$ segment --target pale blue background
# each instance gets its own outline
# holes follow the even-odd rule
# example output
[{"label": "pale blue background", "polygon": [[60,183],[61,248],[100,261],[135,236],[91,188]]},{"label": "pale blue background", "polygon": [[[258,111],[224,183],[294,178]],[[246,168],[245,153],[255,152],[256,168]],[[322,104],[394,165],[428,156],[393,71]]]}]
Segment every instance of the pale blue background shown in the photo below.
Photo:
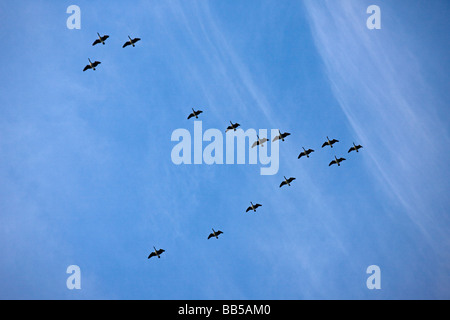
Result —
[{"label": "pale blue background", "polygon": [[[0,251],[0,299],[446,299],[450,298],[449,135],[449,28],[450,1],[320,0],[291,1],[247,0],[156,0],[152,1],[1,1],[0,6]],[[193,122],[186,119],[192,107],[203,109],[203,128],[225,129],[229,120],[241,123],[244,128],[266,129],[278,128],[293,133],[280,147],[280,171],[276,176],[259,176],[259,166],[175,166],[170,160],[172,131],[178,128],[193,130]],[[66,268],[73,263],[81,267],[81,290],[66,289]],[[366,8],[374,3],[381,7],[382,30],[368,30]],[[374,264],[381,267],[381,290],[366,289],[366,268]],[[66,29],[67,7],[73,3],[81,7],[81,30]],[[146,260],[153,245],[166,250],[161,259]],[[96,71],[81,72],[89,58],[103,62]],[[142,38],[135,48],[121,48],[128,35]],[[309,159],[296,160],[302,146],[317,150]],[[327,135],[340,141],[333,150],[320,148]],[[256,214],[244,214],[250,200],[264,204]],[[105,46],[91,46],[98,33],[111,35]],[[291,188],[277,188],[284,175],[297,177]],[[335,154],[348,158],[340,168],[327,166]],[[212,228],[225,231],[219,240],[205,240]],[[346,154],[353,141],[365,147],[359,154]]]}]

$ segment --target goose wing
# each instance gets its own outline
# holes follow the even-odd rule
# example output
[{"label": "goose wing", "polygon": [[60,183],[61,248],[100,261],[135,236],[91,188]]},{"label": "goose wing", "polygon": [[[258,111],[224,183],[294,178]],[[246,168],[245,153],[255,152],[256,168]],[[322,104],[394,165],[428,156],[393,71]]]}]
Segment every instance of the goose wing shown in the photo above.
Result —
[{"label": "goose wing", "polygon": [[323,148],[328,145],[328,141],[327,141],[323,143],[322,148]]},{"label": "goose wing", "polygon": [[288,183],[285,182],[287,181],[284,181],[280,184],[280,188]]},{"label": "goose wing", "polygon": [[91,68],[91,66],[90,65],[86,65],[83,70],[84,71],[85,71]]},{"label": "goose wing", "polygon": [[93,67],[95,67],[99,65],[100,64],[102,63],[98,61],[96,61],[92,63]]},{"label": "goose wing", "polygon": [[259,145],[259,141],[255,141],[252,146],[251,148],[253,148],[258,145]]},{"label": "goose wing", "polygon": [[285,138],[291,135],[290,133],[286,132],[287,133],[283,133],[282,136],[284,138]]},{"label": "goose wing", "polygon": [[298,159],[299,159],[304,156],[306,156],[306,153],[305,152],[301,152],[298,157]]},{"label": "goose wing", "polygon": [[261,207],[263,205],[259,204],[254,205],[255,208]]},{"label": "goose wing", "polygon": [[337,163],[336,160],[334,160],[330,162],[329,166],[330,166]]},{"label": "goose wing", "polygon": [[94,46],[102,41],[98,40],[100,39],[96,39],[93,43],[92,46]]},{"label": "goose wing", "polygon": [[163,249],[161,249],[157,251],[158,255],[160,255],[166,251]]},{"label": "goose wing", "polygon": [[213,233],[209,234],[208,239],[208,240],[213,237],[214,237],[214,235]]},{"label": "goose wing", "polygon": [[105,36],[101,37],[101,40],[104,41],[109,38],[109,35],[103,35]]},{"label": "goose wing", "polygon": [[272,142],[274,142],[281,139],[281,136],[279,135],[277,135],[273,140]]},{"label": "goose wing", "polygon": [[191,113],[188,117],[187,119],[190,119],[195,116],[194,113]]},{"label": "goose wing", "polygon": [[351,147],[348,151],[348,153],[349,153],[356,150],[355,147]]},{"label": "goose wing", "polygon": [[151,252],[149,256],[148,257],[149,260],[150,258],[156,256],[156,253],[155,252]]},{"label": "goose wing", "polygon": [[130,41],[127,41],[123,46],[122,48],[124,48],[131,44]]},{"label": "goose wing", "polygon": [[295,180],[297,179],[293,177],[292,177],[288,179],[289,184],[290,183]]},{"label": "goose wing", "polygon": [[252,207],[248,207],[246,211],[247,212],[251,211],[252,209],[253,211]]},{"label": "goose wing", "polygon": [[133,41],[133,43],[135,43],[141,40],[140,38],[134,38]]}]

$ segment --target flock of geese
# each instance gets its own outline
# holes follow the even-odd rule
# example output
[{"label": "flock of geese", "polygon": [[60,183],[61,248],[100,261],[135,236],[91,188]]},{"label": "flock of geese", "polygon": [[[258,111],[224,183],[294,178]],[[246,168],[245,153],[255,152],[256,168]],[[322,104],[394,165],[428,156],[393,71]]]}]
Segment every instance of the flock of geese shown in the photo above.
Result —
[{"label": "flock of geese", "polygon": [[[101,35],[97,32],[98,38],[93,42],[92,46],[99,44],[105,45],[106,40],[109,38],[109,35]],[[252,144],[251,148],[258,147],[256,146],[264,147],[264,144],[269,141],[267,138],[260,138],[257,134],[257,140]],[[148,259],[155,257],[159,258],[166,251],[163,249],[157,249],[153,247],[154,250],[149,254]],[[128,40],[123,44],[122,48],[129,46],[135,47],[135,43],[141,40],[140,38],[132,38],[128,35]],[[280,140],[284,142],[287,137],[291,135],[290,133],[286,132],[282,133],[279,129],[278,134],[272,141],[273,142]],[[102,63],[99,61],[92,62],[88,57],[89,63],[83,70],[84,71],[91,69],[95,71],[97,66]],[[303,151],[299,154],[298,159],[305,157],[310,158],[311,153],[316,152],[312,149],[306,149],[302,147]],[[293,177],[287,178],[285,176],[279,187],[287,186],[291,186],[291,183],[297,178]],[[203,112],[202,110],[194,110],[192,107],[192,112],[188,116],[188,120],[192,118],[198,119]],[[334,159],[328,164],[331,166],[335,164],[340,167],[342,162],[346,160],[345,158],[341,157],[339,158],[334,155]],[[330,140],[327,135],[327,140],[323,143],[322,148],[328,146],[332,149],[334,144],[340,141],[335,139]],[[213,228],[211,233],[210,233],[207,239],[215,238],[218,239],[223,232],[219,230],[215,231]],[[230,126],[227,127],[225,133],[232,130],[235,131],[241,126],[239,123],[234,123],[230,120]],[[246,209],[246,213],[251,211],[256,212],[257,208],[261,207],[262,205],[258,203],[254,204],[250,202],[251,205]],[[354,144],[348,151],[348,153],[355,151],[358,153],[362,146]]]},{"label": "flock of geese", "polygon": [[[109,38],[109,35],[105,35],[101,36],[97,31],[98,38],[93,42],[92,46],[102,43],[100,44],[105,45],[105,41]],[[91,69],[95,71],[97,66],[102,63],[99,61],[92,62],[88,57],[89,63],[89,64],[84,67],[83,71],[85,71]],[[135,48],[135,43],[141,40],[140,38],[133,38],[133,39],[128,35],[129,40],[124,43],[122,47],[123,48],[124,48],[130,45]]]}]

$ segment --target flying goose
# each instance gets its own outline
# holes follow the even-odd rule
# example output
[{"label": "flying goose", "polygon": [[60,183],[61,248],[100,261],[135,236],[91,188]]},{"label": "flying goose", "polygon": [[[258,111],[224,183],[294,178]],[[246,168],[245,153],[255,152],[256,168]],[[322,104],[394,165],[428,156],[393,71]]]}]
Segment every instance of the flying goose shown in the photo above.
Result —
[{"label": "flying goose", "polygon": [[280,184],[280,188],[284,186],[285,185],[291,186],[290,185],[290,183],[296,179],[297,178],[292,177],[288,179],[284,176],[284,181]]},{"label": "flying goose", "polygon": [[93,69],[95,72],[97,65],[101,64],[102,63],[98,61],[92,62],[88,57],[89,63],[89,64],[85,66],[86,67],[82,70],[85,71],[89,69]]},{"label": "flying goose", "polygon": [[252,210],[253,210],[255,213],[257,208],[263,206],[260,204],[256,204],[254,205],[251,201],[251,206],[247,208],[246,212],[248,212]]},{"label": "flying goose", "polygon": [[304,147],[302,147],[304,151],[299,154],[298,159],[299,159],[304,156],[307,156],[305,157],[309,158],[309,155],[313,152],[315,151],[311,149],[306,150]]},{"label": "flying goose", "polygon": [[345,161],[343,160],[347,160],[344,158],[340,158],[338,159],[335,155],[335,160],[331,161],[329,165],[330,166],[334,164],[338,164],[336,165],[340,166],[340,162]]},{"label": "flying goose", "polygon": [[352,152],[353,151],[359,152],[358,150],[362,148],[364,148],[360,145],[355,145],[355,143],[353,143],[353,147],[349,149],[348,153]]},{"label": "flying goose", "polygon": [[164,252],[166,251],[163,249],[156,250],[155,246],[154,248],[153,246],[154,250],[151,254],[150,252],[150,255],[148,257],[149,260],[151,257],[158,256],[156,257],[160,258],[160,255]]},{"label": "flying goose", "polygon": [[197,119],[198,119],[198,115],[204,112],[200,110],[196,111],[192,108],[193,113],[190,114],[187,119],[192,119],[190,118],[195,117]]},{"label": "flying goose", "polygon": [[236,129],[241,125],[238,123],[233,124],[230,120],[230,122],[231,126],[228,126],[226,130],[227,133],[228,131],[232,130],[236,131]]},{"label": "flying goose", "polygon": [[213,237],[216,237],[214,238],[218,239],[218,236],[223,233],[222,231],[218,230],[217,232],[213,229],[212,228],[213,233],[212,233],[208,236],[208,240]]},{"label": "flying goose", "polygon": [[264,138],[260,139],[258,135],[257,136],[258,140],[255,142],[254,143],[252,146],[252,148],[253,148],[258,145],[261,145],[261,147],[264,147],[264,143],[270,140],[266,139],[268,138]]},{"label": "flying goose", "polygon": [[124,49],[126,46],[133,45],[131,46],[135,47],[135,43],[141,40],[142,39],[138,38],[131,39],[131,38],[128,34],[129,41],[126,42],[123,46]]},{"label": "flying goose", "polygon": [[96,39],[92,45],[92,46],[96,46],[94,45],[101,43],[104,45],[105,45],[106,38],[107,40],[109,37],[108,35],[100,36],[100,35],[97,31],[98,39]]},{"label": "flying goose", "polygon": [[278,132],[279,130],[279,135],[274,138],[272,142],[274,142],[278,140],[286,141],[285,140],[285,138],[290,135],[292,134],[285,132],[286,133],[281,133],[279,129]]},{"label": "flying goose", "polygon": [[339,142],[339,140],[334,139],[330,141],[327,135],[327,140],[322,146],[322,148],[328,145],[332,148],[333,148],[333,144],[337,142]]}]

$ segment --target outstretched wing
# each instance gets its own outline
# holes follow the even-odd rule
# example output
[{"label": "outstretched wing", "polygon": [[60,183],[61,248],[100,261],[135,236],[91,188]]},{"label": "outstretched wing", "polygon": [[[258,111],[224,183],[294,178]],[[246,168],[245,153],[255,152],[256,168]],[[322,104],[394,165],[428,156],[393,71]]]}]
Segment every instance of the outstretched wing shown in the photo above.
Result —
[{"label": "outstretched wing", "polygon": [[141,40],[140,38],[134,38],[133,41],[135,43]]},{"label": "outstretched wing", "polygon": [[93,43],[92,46],[94,46],[102,41],[98,40],[100,39],[96,39]]},{"label": "outstretched wing", "polygon": [[82,70],[85,71],[91,68],[91,66],[90,65],[86,65],[84,69]]},{"label": "outstretched wing", "polygon": [[280,184],[280,188],[285,185],[286,185],[286,181],[284,181]]},{"label": "outstretched wing", "polygon": [[93,64],[94,67],[98,66],[98,65],[102,63],[98,61],[95,61]]},{"label": "outstretched wing", "polygon": [[284,139],[285,138],[291,135],[291,134],[286,132],[286,133],[283,134]]},{"label": "outstretched wing", "polygon": [[148,260],[149,259],[152,257],[156,256],[156,254],[157,253],[153,252],[148,256]]},{"label": "outstretched wing", "polygon": [[328,145],[328,142],[324,142],[322,146],[322,148]]},{"label": "outstretched wing", "polygon": [[295,180],[297,179],[293,177],[289,178],[291,179],[288,179],[289,184],[290,183]]},{"label": "outstretched wing", "polygon": [[252,209],[253,211],[252,207],[248,207],[246,211],[247,212],[251,211]]},{"label": "outstretched wing", "polygon": [[124,48],[131,44],[130,41],[127,41],[123,46],[122,48]]},{"label": "outstretched wing", "polygon": [[348,154],[349,153],[356,150],[354,147],[352,147],[348,150]]},{"label": "outstretched wing", "polygon": [[306,156],[305,152],[303,152],[299,154],[298,159],[299,159],[304,156]]},{"label": "outstretched wing", "polygon": [[163,249],[161,249],[157,251],[158,253],[158,255],[160,255],[166,251]]},{"label": "outstretched wing", "polygon": [[208,240],[213,237],[214,237],[214,234],[212,233],[208,236]]},{"label": "outstretched wing", "polygon": [[334,159],[333,161],[330,162],[329,166],[330,166],[337,163]]},{"label": "outstretched wing", "polygon": [[281,137],[279,135],[275,137],[272,142],[274,142],[280,139]]},{"label": "outstretched wing", "polygon": [[195,116],[192,112],[188,117],[187,119],[190,119]]},{"label": "outstretched wing", "polygon": [[254,142],[254,144],[252,145],[252,149],[253,148],[259,144],[259,141],[258,141]]},{"label": "outstretched wing", "polygon": [[101,37],[102,41],[104,41],[110,37],[107,35],[103,35],[105,36]]}]

